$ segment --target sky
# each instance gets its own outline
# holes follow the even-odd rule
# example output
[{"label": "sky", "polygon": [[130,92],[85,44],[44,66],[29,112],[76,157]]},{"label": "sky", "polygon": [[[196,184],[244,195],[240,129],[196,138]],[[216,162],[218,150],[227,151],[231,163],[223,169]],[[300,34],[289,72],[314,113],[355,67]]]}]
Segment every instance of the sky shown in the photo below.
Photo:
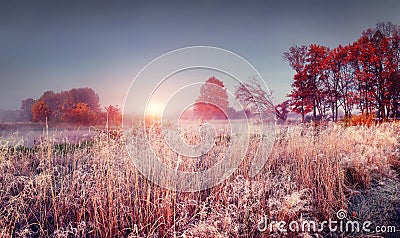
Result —
[{"label": "sky", "polygon": [[113,105],[123,106],[132,81],[144,66],[156,58],[170,51],[185,47],[200,45],[218,47],[234,52],[252,64],[263,77],[272,93],[276,103],[283,101],[289,92],[294,72],[282,58],[282,53],[286,51],[290,46],[315,43],[327,46],[331,48],[353,42],[361,35],[362,31],[375,26],[376,22],[387,21],[400,25],[400,1],[280,1],[103,1],[4,1],[0,3],[0,109],[18,109],[23,98],[38,98],[47,90],[59,91],[82,87],[91,87],[99,94],[102,106]]}]

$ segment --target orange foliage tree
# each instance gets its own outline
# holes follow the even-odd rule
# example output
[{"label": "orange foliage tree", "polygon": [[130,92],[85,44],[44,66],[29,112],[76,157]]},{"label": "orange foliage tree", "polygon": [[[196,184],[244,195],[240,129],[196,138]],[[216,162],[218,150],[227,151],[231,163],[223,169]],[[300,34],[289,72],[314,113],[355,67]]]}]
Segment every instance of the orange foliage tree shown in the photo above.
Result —
[{"label": "orange foliage tree", "polygon": [[48,91],[44,92],[42,96],[38,100],[30,99],[26,99],[22,101],[20,109],[20,120],[27,121],[32,121],[36,122],[40,121],[44,121],[46,117],[53,123],[75,123],[87,125],[96,125],[105,123],[106,114],[100,110],[99,96],[92,88],[74,88],[70,90],[58,92]]},{"label": "orange foliage tree", "polygon": [[121,111],[117,105],[114,106],[110,105],[107,107],[105,107],[106,113],[107,113],[108,123],[109,126],[121,126],[122,124],[122,115]]},{"label": "orange foliage tree", "polygon": [[39,100],[35,102],[32,107],[32,118],[33,122],[43,122],[48,118],[50,117],[51,113],[50,107],[46,104],[44,100]]},{"label": "orange foliage tree", "polygon": [[94,112],[90,109],[86,103],[85,103],[79,102],[81,103],[77,103],[75,107],[71,112],[71,118],[74,123],[79,124],[88,125],[92,123],[96,116]]}]

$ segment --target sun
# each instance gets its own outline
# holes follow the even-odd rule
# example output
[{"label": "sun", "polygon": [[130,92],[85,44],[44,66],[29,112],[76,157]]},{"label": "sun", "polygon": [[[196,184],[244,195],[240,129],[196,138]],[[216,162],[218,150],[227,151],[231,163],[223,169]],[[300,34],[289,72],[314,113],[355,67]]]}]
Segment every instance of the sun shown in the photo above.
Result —
[{"label": "sun", "polygon": [[152,102],[148,104],[146,108],[146,113],[153,116],[160,116],[162,114],[163,110],[163,108],[161,104],[160,103]]}]

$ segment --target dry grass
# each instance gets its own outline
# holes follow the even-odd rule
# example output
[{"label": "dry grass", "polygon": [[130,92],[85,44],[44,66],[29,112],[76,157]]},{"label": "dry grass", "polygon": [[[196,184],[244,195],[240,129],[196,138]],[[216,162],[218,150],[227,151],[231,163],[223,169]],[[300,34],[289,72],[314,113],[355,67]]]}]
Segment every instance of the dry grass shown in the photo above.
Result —
[{"label": "dry grass", "polygon": [[[280,234],[260,233],[257,228],[258,223],[266,213],[273,219],[289,221],[310,218],[321,220],[333,216],[339,208],[355,211],[361,219],[366,218],[381,222],[386,218],[400,226],[397,216],[378,215],[371,201],[380,198],[386,209],[399,206],[399,139],[400,125],[392,123],[368,127],[344,127],[338,124],[317,127],[309,126],[287,126],[278,128],[275,145],[267,163],[261,173],[254,178],[247,178],[247,169],[252,158],[252,151],[247,151],[246,159],[236,173],[225,182],[210,189],[195,193],[173,192],[156,186],[142,176],[135,168],[125,149],[123,141],[119,139],[111,139],[105,134],[100,134],[91,142],[74,145],[70,144],[58,145],[50,140],[42,142],[33,148],[0,146],[0,236],[5,237],[129,237],[238,237],[260,237]],[[160,145],[157,153],[174,167],[183,170],[192,170],[197,167]],[[222,137],[213,151],[202,157],[200,166],[207,167],[219,160],[218,153],[229,144],[229,137]],[[199,139],[194,135],[189,134],[186,139],[190,142]],[[139,152],[138,156],[146,157],[146,151]],[[307,234],[290,234],[286,236],[306,236]]]}]

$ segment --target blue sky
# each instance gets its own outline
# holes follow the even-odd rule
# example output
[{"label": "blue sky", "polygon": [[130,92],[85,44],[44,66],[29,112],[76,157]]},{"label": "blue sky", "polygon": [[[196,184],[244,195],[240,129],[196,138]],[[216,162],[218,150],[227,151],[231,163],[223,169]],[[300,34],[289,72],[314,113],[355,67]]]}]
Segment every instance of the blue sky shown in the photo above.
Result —
[{"label": "blue sky", "polygon": [[126,93],[132,80],[142,67],[155,58],[169,51],[184,47],[196,45],[207,45],[219,47],[232,51],[245,58],[254,65],[264,78],[272,91],[276,102],[282,101],[289,92],[293,74],[288,64],[282,60],[282,53],[293,45],[316,43],[332,47],[349,44],[358,38],[363,30],[373,26],[380,21],[389,21],[400,25],[400,1],[254,1],[250,2],[228,1],[128,1],[124,2],[80,1],[16,1],[12,3],[0,2],[0,109],[18,109],[22,99],[30,97],[37,98],[46,90],[60,91],[76,87],[91,87],[97,91],[101,99],[102,107],[111,104],[123,105]]}]

